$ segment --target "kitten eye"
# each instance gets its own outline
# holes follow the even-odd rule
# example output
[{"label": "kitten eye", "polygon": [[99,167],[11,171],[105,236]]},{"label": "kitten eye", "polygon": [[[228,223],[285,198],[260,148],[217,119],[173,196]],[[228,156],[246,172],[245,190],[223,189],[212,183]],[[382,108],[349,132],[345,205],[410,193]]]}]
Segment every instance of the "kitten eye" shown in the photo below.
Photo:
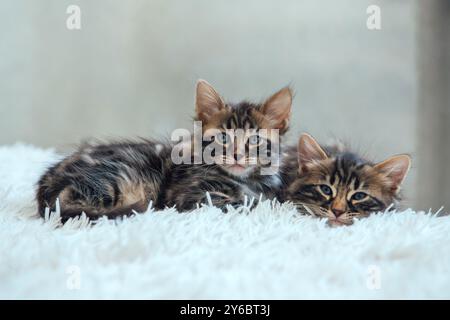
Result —
[{"label": "kitten eye", "polygon": [[224,145],[228,144],[230,140],[230,138],[228,134],[224,132],[220,132],[222,133],[219,133],[216,137],[217,142]]},{"label": "kitten eye", "polygon": [[352,197],[353,200],[358,200],[356,201],[364,199],[367,195],[366,193],[362,192],[357,192],[353,194]]},{"label": "kitten eye", "polygon": [[327,185],[320,185],[320,188],[322,192],[326,195],[331,196],[332,194],[332,189]]},{"label": "kitten eye", "polygon": [[262,143],[264,140],[264,138],[263,138],[258,135],[253,135],[249,137],[248,142],[251,145],[258,145],[262,144]]}]

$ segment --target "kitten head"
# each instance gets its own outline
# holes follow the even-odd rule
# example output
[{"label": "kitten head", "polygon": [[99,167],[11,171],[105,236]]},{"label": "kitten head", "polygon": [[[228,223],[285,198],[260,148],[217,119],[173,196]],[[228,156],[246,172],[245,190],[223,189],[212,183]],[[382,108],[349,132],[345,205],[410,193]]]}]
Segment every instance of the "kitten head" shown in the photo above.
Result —
[{"label": "kitten head", "polygon": [[228,103],[222,98],[210,84],[203,80],[199,80],[197,84],[196,97],[196,120],[202,122],[202,130],[205,142],[202,149],[209,145],[213,150],[211,154],[215,163],[222,167],[226,172],[234,176],[247,177],[263,166],[274,165],[267,162],[269,156],[273,160],[271,152],[279,145],[279,137],[287,131],[291,112],[292,94],[290,88],[284,88],[274,94],[261,104],[256,104],[244,101],[236,104]]},{"label": "kitten head", "polygon": [[288,186],[287,198],[300,206],[304,203],[314,213],[320,216],[327,217],[332,225],[351,224],[354,217],[364,217],[373,212],[383,211],[398,200],[400,187],[410,167],[411,161],[409,155],[398,155],[376,164],[363,159],[351,152],[329,148],[322,148],[309,134],[303,134],[300,138],[298,145],[298,174],[296,179]]}]

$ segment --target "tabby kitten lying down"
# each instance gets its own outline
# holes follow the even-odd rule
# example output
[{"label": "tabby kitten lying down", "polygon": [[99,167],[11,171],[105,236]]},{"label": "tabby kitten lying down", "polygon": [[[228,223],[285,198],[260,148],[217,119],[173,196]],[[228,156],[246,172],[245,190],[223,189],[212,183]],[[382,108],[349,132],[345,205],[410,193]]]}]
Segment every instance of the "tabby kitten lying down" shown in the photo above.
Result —
[{"label": "tabby kitten lying down", "polygon": [[[243,102],[236,104],[226,103],[214,89],[206,81],[199,81],[197,85],[196,100],[196,119],[203,122],[203,134],[215,130],[216,136],[210,137],[216,145],[213,155],[214,162],[210,164],[174,164],[171,157],[172,145],[165,143],[146,140],[139,142],[126,142],[96,145],[86,145],[81,147],[71,155],[47,170],[38,183],[37,199],[40,216],[45,216],[46,207],[55,212],[57,198],[59,199],[62,222],[85,213],[92,220],[105,216],[113,218],[144,211],[151,200],[157,209],[175,205],[181,211],[191,210],[201,203],[205,203],[206,192],[209,192],[213,204],[224,209],[227,205],[240,205],[246,195],[258,198],[261,192],[266,198],[275,197],[281,186],[281,179],[278,173],[270,175],[261,175],[261,169],[270,164],[264,163],[253,156],[262,151],[263,146],[270,148],[279,144],[260,129],[277,130],[281,136],[287,131],[291,111],[292,97],[291,91],[287,88],[282,89],[261,104]],[[232,137],[227,130],[243,129],[245,135]],[[234,151],[230,157],[226,150]],[[208,146],[204,144],[202,151]]]},{"label": "tabby kitten lying down", "polygon": [[374,164],[341,147],[321,147],[309,134],[303,134],[299,140],[297,151],[293,148],[289,150],[283,174],[286,184],[286,189],[283,197],[285,201],[290,201],[297,205],[300,211],[328,219],[329,224],[333,226],[353,224],[353,218],[365,217],[372,213],[385,210],[390,207],[394,208],[400,198],[399,194],[400,186],[410,167],[410,157],[406,155],[400,155],[394,156],[380,163]]}]

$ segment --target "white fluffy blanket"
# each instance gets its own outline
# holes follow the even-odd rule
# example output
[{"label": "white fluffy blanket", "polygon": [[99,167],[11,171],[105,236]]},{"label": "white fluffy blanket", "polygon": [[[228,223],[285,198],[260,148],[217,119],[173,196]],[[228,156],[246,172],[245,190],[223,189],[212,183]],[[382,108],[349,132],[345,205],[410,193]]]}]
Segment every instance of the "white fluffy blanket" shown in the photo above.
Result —
[{"label": "white fluffy blanket", "polygon": [[450,298],[450,218],[408,210],[403,212],[379,214],[359,221],[349,227],[331,228],[322,220],[299,215],[289,203],[281,205],[264,202],[247,214],[245,207],[239,212],[224,214],[214,207],[205,206],[191,213],[181,214],[172,209],[158,212],[150,210],[145,214],[117,222],[105,220],[90,228],[83,219],[57,228],[57,221],[51,217],[47,222],[37,217],[34,199],[34,185],[45,168],[57,159],[55,152],[18,144],[0,148],[0,298],[81,298],[220,299],[241,298],[245,299],[356,298]]}]

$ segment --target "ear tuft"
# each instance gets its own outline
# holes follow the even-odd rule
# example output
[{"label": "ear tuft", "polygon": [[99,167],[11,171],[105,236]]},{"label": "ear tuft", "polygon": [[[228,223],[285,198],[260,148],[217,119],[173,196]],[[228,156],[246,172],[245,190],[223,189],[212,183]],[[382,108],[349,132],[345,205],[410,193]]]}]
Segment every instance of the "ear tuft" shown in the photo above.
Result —
[{"label": "ear tuft", "polygon": [[304,167],[308,163],[316,161],[324,160],[328,159],[328,155],[326,153],[313,137],[307,133],[303,133],[300,138],[298,144],[298,159],[300,167]]},{"label": "ear tuft", "polygon": [[393,182],[392,188],[394,191],[398,190],[405,177],[409,170],[411,166],[411,160],[410,156],[402,154],[404,155],[399,155],[391,157],[386,160],[379,163],[373,167]]},{"label": "ear tuft", "polygon": [[291,112],[292,98],[293,100],[291,88],[285,87],[274,94],[265,101],[262,107],[262,112],[269,121],[273,129],[279,129],[280,133],[284,133],[288,129]]},{"label": "ear tuft", "polygon": [[200,79],[197,81],[196,92],[196,113],[197,119],[201,121],[206,123],[210,120],[213,115],[221,110],[225,107],[225,103],[221,97],[209,83],[204,80]]}]

